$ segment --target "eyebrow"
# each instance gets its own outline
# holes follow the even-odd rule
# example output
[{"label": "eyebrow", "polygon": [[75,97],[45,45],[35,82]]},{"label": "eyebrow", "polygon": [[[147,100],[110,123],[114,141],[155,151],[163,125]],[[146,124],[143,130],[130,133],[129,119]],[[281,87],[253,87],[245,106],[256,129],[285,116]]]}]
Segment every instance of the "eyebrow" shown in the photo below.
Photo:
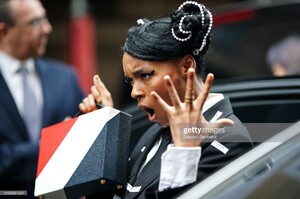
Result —
[{"label": "eyebrow", "polygon": [[[146,66],[142,66],[144,67],[141,67],[134,71],[132,73],[133,76],[137,76],[142,73],[146,70],[147,70],[148,67]],[[124,74],[124,77],[128,78],[129,77]]]}]

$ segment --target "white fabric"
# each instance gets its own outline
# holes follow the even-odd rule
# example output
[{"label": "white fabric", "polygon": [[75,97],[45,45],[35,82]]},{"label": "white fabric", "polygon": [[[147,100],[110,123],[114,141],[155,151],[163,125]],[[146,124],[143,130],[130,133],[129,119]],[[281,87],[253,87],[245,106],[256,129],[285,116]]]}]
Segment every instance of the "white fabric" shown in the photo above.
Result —
[{"label": "white fabric", "polygon": [[225,154],[230,150],[228,148],[216,140],[215,140],[210,144],[213,146],[224,154]]},{"label": "white fabric", "polygon": [[[12,95],[19,111],[23,117],[24,110],[23,103],[24,100],[21,74],[17,73],[18,70],[21,65],[20,61],[0,51],[0,70],[3,76],[4,80],[5,80]],[[33,59],[29,59],[27,60],[22,62],[22,64],[26,65],[27,68],[29,72],[28,77],[30,85],[32,89],[37,100],[37,101],[39,108],[42,108],[43,104],[43,96],[41,83],[37,73],[34,66],[34,61]]]},{"label": "white fabric", "polygon": [[202,113],[206,112],[207,110],[217,103],[223,99],[224,99],[224,95],[219,93],[210,93],[209,95],[209,99],[205,101],[204,105],[203,106]]},{"label": "white fabric", "polygon": [[201,147],[176,147],[173,145],[169,145],[167,149],[162,156],[162,161],[160,174],[159,191],[161,191],[167,188],[173,188],[180,187],[192,183],[196,181],[198,166],[199,161],[201,154]]}]

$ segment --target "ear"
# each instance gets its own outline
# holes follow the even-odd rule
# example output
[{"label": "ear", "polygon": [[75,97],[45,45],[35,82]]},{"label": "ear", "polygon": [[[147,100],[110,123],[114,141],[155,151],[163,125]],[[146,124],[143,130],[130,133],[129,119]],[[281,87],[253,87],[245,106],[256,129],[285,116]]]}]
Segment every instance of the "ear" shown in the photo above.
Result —
[{"label": "ear", "polygon": [[182,69],[184,73],[188,73],[187,72],[189,68],[194,68],[196,71],[196,62],[194,58],[190,55],[186,55],[182,58],[181,63]]},{"label": "ear", "polygon": [[0,23],[0,36],[2,37],[6,34],[8,29],[7,30],[7,25],[5,23],[1,22]]}]

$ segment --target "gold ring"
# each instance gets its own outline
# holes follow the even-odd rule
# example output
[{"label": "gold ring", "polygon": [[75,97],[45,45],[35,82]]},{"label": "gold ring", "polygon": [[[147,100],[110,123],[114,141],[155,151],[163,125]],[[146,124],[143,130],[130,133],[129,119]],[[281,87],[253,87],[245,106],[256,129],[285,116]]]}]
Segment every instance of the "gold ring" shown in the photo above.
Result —
[{"label": "gold ring", "polygon": [[192,104],[194,100],[194,98],[192,97],[185,97],[185,103],[188,103]]}]

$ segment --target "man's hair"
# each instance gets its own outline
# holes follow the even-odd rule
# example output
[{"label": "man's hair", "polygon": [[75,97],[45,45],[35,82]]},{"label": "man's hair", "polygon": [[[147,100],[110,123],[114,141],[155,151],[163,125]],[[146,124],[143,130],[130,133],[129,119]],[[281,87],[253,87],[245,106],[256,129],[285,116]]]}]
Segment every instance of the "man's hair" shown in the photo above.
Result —
[{"label": "man's hair", "polygon": [[276,43],[270,47],[267,53],[267,60],[268,66],[272,68],[273,63],[274,64],[280,64],[286,71],[288,75],[300,74],[300,36],[298,35],[291,35]]},{"label": "man's hair", "polygon": [[11,15],[11,13],[8,3],[12,0],[0,0],[0,22],[4,23],[10,26],[14,25],[14,21]]}]

